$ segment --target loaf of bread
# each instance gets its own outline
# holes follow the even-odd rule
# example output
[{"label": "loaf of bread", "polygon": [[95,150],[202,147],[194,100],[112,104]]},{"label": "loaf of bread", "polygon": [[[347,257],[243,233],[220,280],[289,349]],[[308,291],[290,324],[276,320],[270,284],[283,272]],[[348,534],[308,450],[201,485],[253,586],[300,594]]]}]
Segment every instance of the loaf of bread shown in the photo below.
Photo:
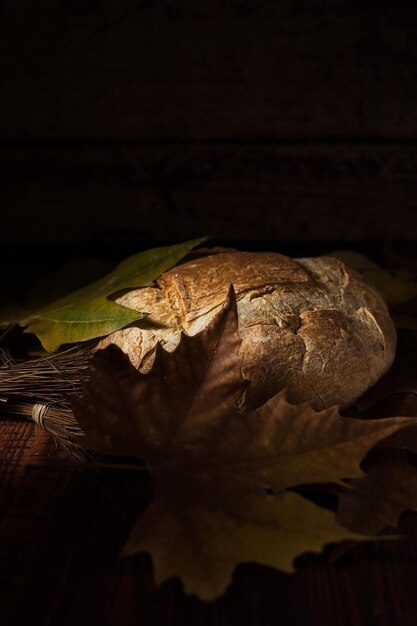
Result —
[{"label": "loaf of bread", "polygon": [[154,286],[130,291],[119,298],[118,303],[151,314],[135,326],[113,333],[98,343],[98,349],[115,342],[128,355],[131,361],[141,372],[148,372],[152,365],[157,341],[168,351],[173,351],[178,345],[182,331],[192,336],[204,329],[224,303],[230,284],[234,285],[237,298],[239,334],[241,338],[242,373],[250,382],[244,401],[247,408],[257,407],[285,387],[290,403],[309,401],[317,410],[336,404],[343,408],[353,403],[388,370],[394,358],[396,343],[396,331],[382,297],[341,261],[327,256],[294,259],[275,253],[261,253],[226,251],[190,260],[161,275]]}]

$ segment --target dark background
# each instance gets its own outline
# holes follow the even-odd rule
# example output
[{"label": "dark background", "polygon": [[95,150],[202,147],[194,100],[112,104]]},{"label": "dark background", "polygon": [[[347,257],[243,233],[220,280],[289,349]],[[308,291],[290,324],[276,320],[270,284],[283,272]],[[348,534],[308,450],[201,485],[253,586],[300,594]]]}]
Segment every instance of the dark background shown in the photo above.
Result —
[{"label": "dark background", "polygon": [[118,0],[37,0],[3,0],[0,5],[1,77],[0,120],[1,224],[0,245],[38,252],[39,244],[79,244],[86,249],[101,249],[109,243],[118,246],[177,241],[205,234],[225,242],[284,242],[375,241],[416,239],[417,167],[417,39],[415,33],[417,6],[412,2],[331,0]]}]

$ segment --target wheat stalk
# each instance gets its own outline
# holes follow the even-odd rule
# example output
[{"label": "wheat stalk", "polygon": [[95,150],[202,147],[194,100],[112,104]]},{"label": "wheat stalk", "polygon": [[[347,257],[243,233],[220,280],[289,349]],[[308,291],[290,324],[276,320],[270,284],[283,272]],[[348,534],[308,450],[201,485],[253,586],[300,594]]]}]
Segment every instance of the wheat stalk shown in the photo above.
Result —
[{"label": "wheat stalk", "polygon": [[30,419],[50,433],[58,444],[77,460],[86,461],[90,456],[80,443],[83,433],[72,411],[70,402],[71,396],[80,394],[82,383],[88,376],[91,347],[76,346],[55,354],[28,360],[13,360],[4,349],[0,355],[0,406],[8,414]]}]

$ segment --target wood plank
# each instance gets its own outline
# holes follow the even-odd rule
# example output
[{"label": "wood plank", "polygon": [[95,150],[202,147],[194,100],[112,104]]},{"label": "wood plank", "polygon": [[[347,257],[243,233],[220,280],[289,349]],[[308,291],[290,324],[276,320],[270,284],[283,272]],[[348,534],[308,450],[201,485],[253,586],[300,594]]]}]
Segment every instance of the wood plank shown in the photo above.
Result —
[{"label": "wood plank", "polygon": [[417,145],[404,143],[358,144],[193,143],[189,144],[149,144],[116,142],[103,144],[83,143],[4,145],[0,148],[2,226],[0,230],[0,242],[144,242],[180,240],[205,234],[228,241],[249,240],[313,241],[318,240],[415,240],[417,236]]},{"label": "wood plank", "polygon": [[326,556],[306,555],[297,560],[298,574],[290,575],[252,564],[241,565],[235,572],[233,583],[222,597],[212,603],[206,603],[185,595],[178,579],[172,579],[155,590],[150,559],[143,554],[120,560],[118,554],[133,520],[134,501],[143,490],[143,484],[114,472],[95,475],[64,459],[45,432],[24,422],[10,421],[2,416],[0,423],[0,455],[2,459],[16,458],[19,449],[20,461],[0,465],[0,476],[13,476],[11,498],[0,516],[0,615],[2,626],[16,626],[39,623],[45,626],[84,624],[95,626],[135,626],[140,623],[155,626],[240,624],[244,626],[267,626],[280,623],[339,626],[416,624],[417,608],[415,582],[417,571],[417,515],[407,514],[401,528],[409,533],[405,541],[381,542],[358,545],[334,564]]},{"label": "wood plank", "polygon": [[414,29],[417,16],[417,5],[394,3],[353,3],[348,0],[299,1],[243,0],[205,2],[166,0],[162,2],[123,0],[118,2],[78,0],[57,4],[51,0],[33,3],[26,0],[5,0],[0,9],[2,95],[0,101],[0,137],[13,139],[78,138],[245,138],[382,137],[417,137],[417,117],[415,113],[417,51]]},{"label": "wood plank", "polygon": [[[9,480],[9,498],[0,511],[0,618],[3,625],[39,623],[49,626],[54,624],[71,625],[75,623],[104,624],[112,601],[113,578],[118,569],[117,554],[124,543],[130,522],[129,512],[137,498],[137,493],[130,503],[125,494],[130,484],[116,472],[96,477],[92,471],[81,468],[54,446],[53,440],[46,432],[31,424],[8,419],[2,414],[0,421],[0,456],[5,462],[0,469],[0,478]],[[136,482],[136,492],[141,491],[141,480]],[[4,494],[4,481],[1,480],[0,493]]]}]

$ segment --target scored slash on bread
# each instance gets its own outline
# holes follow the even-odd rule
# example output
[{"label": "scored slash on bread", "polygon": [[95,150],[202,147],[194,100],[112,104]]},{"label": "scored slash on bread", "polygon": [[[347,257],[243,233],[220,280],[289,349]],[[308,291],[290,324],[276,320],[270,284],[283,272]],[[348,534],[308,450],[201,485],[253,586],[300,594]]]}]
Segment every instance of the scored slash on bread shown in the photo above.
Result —
[{"label": "scored slash on bread", "polygon": [[132,326],[111,334],[96,345],[99,350],[114,342],[127,354],[134,366],[146,373],[152,366],[157,342],[170,352],[177,347],[182,332],[192,336],[204,329],[224,303],[231,283],[236,293],[243,362],[242,373],[250,382],[245,398],[246,409],[259,406],[280,390],[286,388],[289,401],[293,403],[308,401],[317,409],[337,404],[342,408],[347,407],[377,381],[390,367],[394,358],[396,345],[396,331],[383,298],[371,287],[364,282],[358,273],[336,258],[326,256],[294,259],[275,253],[228,251],[190,260],[161,275],[154,286],[129,291],[116,300],[119,304],[151,314]]}]

